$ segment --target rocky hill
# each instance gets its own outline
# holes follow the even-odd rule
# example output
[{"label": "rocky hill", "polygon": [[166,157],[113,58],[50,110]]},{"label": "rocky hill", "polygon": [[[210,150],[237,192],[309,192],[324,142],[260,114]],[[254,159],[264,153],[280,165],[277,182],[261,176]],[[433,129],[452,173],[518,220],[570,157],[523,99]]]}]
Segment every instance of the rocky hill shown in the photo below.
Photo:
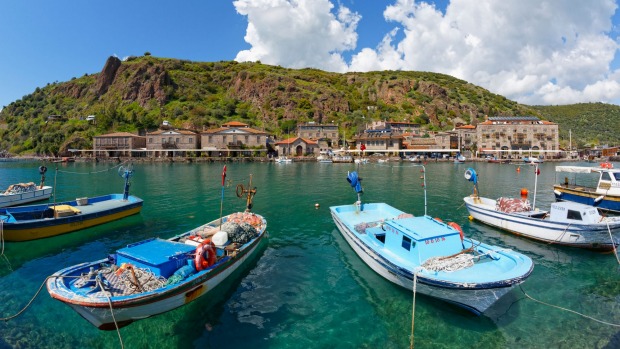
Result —
[{"label": "rocky hill", "polygon": [[[415,121],[429,130],[450,130],[458,123],[478,123],[488,115],[543,115],[543,110],[519,104],[462,80],[447,75],[424,72],[390,71],[338,74],[312,69],[290,69],[258,63],[216,62],[194,62],[185,60],[158,58],[147,54],[122,61],[115,57],[108,58],[101,72],[38,88],[31,94],[5,107],[0,114],[0,150],[7,150],[14,154],[57,154],[69,148],[91,148],[92,136],[113,131],[123,131],[143,133],[156,129],[166,119],[175,127],[200,130],[234,120],[245,122],[279,136],[293,131],[299,122],[337,123],[348,136],[359,131],[371,120]],[[86,115],[95,115],[95,122],[86,120]]]}]

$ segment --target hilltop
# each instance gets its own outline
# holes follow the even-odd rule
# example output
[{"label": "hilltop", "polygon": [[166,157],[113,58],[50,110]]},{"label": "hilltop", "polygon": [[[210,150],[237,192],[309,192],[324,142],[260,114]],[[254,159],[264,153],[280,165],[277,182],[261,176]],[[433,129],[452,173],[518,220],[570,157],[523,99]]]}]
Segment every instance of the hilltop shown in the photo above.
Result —
[{"label": "hilltop", "polygon": [[[0,150],[7,150],[14,154],[56,154],[70,148],[91,148],[93,135],[119,131],[143,133],[156,129],[165,119],[178,128],[201,130],[232,120],[245,122],[279,136],[293,132],[297,123],[312,121],[319,123],[336,123],[350,136],[363,129],[365,124],[373,120],[415,121],[430,131],[451,130],[456,123],[473,124],[483,121],[487,115],[534,115],[560,123],[562,134],[568,143],[568,115],[573,115],[559,107],[533,107],[519,104],[480,87],[447,75],[427,72],[391,71],[340,74],[311,69],[289,69],[260,63],[216,62],[200,62],[154,57],[147,53],[140,57],[131,57],[124,61],[114,57],[108,58],[101,72],[38,88],[31,94],[5,107],[0,113]],[[619,107],[595,104],[580,107],[574,115],[586,115],[587,119],[620,115]],[[616,142],[618,126],[611,123],[608,133],[586,134],[591,128],[584,127],[582,132],[573,127],[573,141],[598,137],[598,141]],[[87,115],[96,115],[96,123],[86,120]]]}]

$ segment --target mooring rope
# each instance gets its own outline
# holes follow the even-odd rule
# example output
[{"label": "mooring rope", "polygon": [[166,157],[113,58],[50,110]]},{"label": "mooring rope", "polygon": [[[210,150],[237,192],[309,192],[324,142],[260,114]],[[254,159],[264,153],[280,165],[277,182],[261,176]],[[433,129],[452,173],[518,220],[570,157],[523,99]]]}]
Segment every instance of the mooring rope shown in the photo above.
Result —
[{"label": "mooring rope", "polygon": [[4,232],[3,230],[4,220],[0,219],[0,240],[1,250],[0,255],[6,263],[9,269],[9,270],[13,271],[12,266],[9,261],[7,256],[4,253]]},{"label": "mooring rope", "polygon": [[618,324],[612,323],[597,319],[593,317],[580,313],[576,311],[555,305],[551,304],[535,299],[525,292],[520,283],[519,287],[526,297],[532,300],[541,304],[569,312],[570,312],[583,317],[605,325],[616,327],[620,327],[620,324]]},{"label": "mooring rope", "polygon": [[417,271],[414,271],[413,284],[413,291],[412,312],[411,332],[410,339],[410,349],[414,349],[414,327],[415,311],[416,299],[417,279]]},{"label": "mooring rope", "polygon": [[106,291],[108,294],[107,298],[111,314],[119,339],[121,347],[122,348],[124,349],[124,344],[122,338],[113,310],[111,299],[112,294],[108,291],[105,290],[104,286],[101,281],[101,279],[97,278],[97,283],[99,287],[100,287],[102,291]]},{"label": "mooring rope", "polygon": [[130,161],[128,160],[127,160],[123,162],[113,167],[112,167],[98,171],[82,172],[68,171],[58,170],[57,168],[57,172],[65,173],[68,174],[72,174],[85,175],[94,174],[111,171],[112,170],[122,166],[128,163]]},{"label": "mooring rope", "polygon": [[620,264],[620,257],[618,257],[618,254],[615,246],[615,242],[610,230],[609,221],[606,221],[608,232],[610,237],[613,250],[614,255],[616,258],[619,264]]}]

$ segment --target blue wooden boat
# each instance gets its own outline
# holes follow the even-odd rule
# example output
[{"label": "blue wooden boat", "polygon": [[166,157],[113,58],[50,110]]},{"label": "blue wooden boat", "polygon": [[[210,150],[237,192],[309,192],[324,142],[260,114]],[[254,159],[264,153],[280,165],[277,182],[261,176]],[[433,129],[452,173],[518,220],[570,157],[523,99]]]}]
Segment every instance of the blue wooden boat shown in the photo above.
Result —
[{"label": "blue wooden boat", "polygon": [[97,328],[107,330],[123,327],[135,321],[177,308],[206,294],[236,271],[248,264],[257,253],[259,244],[265,235],[267,223],[262,216],[250,212],[252,197],[256,192],[256,187],[252,189],[251,185],[247,188],[236,186],[239,198],[247,193],[247,211],[233,213],[166,240],[154,238],[131,244],[100,260],[78,264],[58,271],[47,280],[47,288],[51,297],[67,304]]},{"label": "blue wooden boat", "polygon": [[125,180],[124,192],[120,194],[112,194],[95,197],[86,197],[64,202],[35,205],[0,208],[0,221],[2,236],[5,241],[26,241],[50,237],[75,231],[116,220],[131,215],[139,213],[143,204],[142,199],[129,194],[129,178],[133,175],[133,170],[121,167],[119,173]]},{"label": "blue wooden boat", "polygon": [[[556,166],[556,173],[569,173],[575,176],[570,181],[568,177],[565,177],[562,183],[558,183],[553,186],[554,190],[554,194],[557,201],[570,201],[596,207],[601,209],[620,213],[620,169],[614,169],[610,162],[602,163],[597,167],[573,166]],[[577,181],[576,174],[590,174],[598,177],[598,181],[595,187],[591,185],[592,178],[581,178],[582,182]]]},{"label": "blue wooden boat", "polygon": [[38,201],[41,201],[49,199],[53,190],[51,186],[44,185],[47,168],[43,165],[39,167],[39,172],[41,176],[41,180],[39,186],[32,182],[11,184],[6,190],[0,192],[0,207],[16,206]]},{"label": "blue wooden boat", "polygon": [[356,172],[351,172],[347,179],[358,194],[358,200],[353,204],[330,207],[331,214],[338,229],[350,246],[365,263],[381,276],[398,285],[408,289],[413,289],[416,275],[416,292],[458,305],[478,315],[483,313],[516,285],[525,280],[533,271],[533,262],[529,257],[514,251],[490,245],[465,237],[460,227],[454,222],[446,223],[427,215],[416,217],[384,203],[361,203],[362,188]]}]

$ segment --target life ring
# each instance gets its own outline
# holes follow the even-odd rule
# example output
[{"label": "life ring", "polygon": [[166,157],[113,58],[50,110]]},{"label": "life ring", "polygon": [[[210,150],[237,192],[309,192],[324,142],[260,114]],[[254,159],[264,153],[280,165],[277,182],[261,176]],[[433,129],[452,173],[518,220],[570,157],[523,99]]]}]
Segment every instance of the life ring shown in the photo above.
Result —
[{"label": "life ring", "polygon": [[600,164],[601,169],[602,168],[609,169],[613,168],[613,165],[609,162],[604,162]]},{"label": "life ring", "polygon": [[443,223],[443,220],[437,217],[434,218],[434,219],[439,222]]},{"label": "life ring", "polygon": [[449,222],[448,225],[459,232],[459,235],[462,242],[464,239],[464,234],[462,229],[457,223],[453,222]]},{"label": "life ring", "polygon": [[197,271],[203,270],[215,264],[216,260],[216,256],[215,245],[211,241],[211,239],[205,239],[201,244],[197,246],[195,256],[195,267]]},{"label": "life ring", "polygon": [[243,195],[245,190],[242,184],[238,184],[236,187],[236,194],[238,198],[241,198]]}]

